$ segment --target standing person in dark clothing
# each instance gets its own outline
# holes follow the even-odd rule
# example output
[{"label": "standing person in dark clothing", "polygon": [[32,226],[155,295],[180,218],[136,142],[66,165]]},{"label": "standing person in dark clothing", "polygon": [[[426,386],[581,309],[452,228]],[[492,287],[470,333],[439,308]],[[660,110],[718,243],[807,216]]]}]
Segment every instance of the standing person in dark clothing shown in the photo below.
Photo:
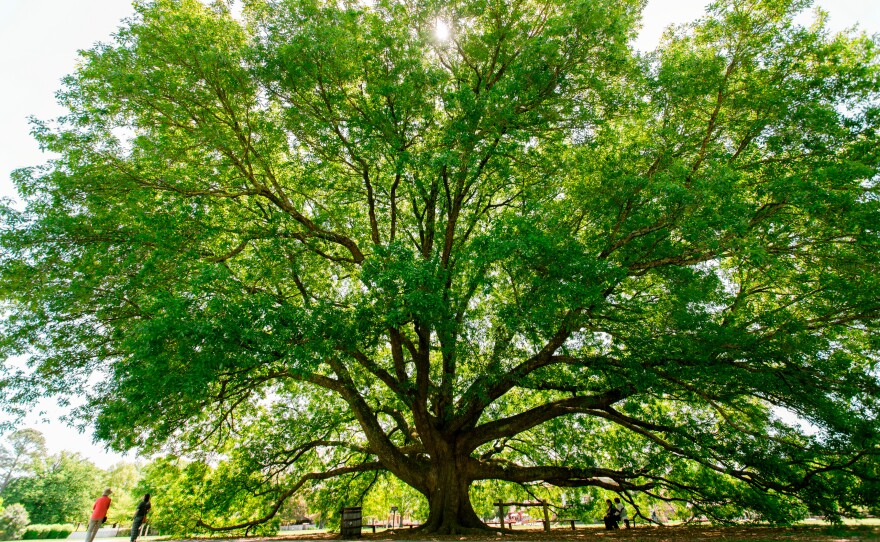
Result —
[{"label": "standing person in dark clothing", "polygon": [[142,501],[138,505],[133,520],[131,534],[131,542],[135,542],[140,533],[140,529],[151,507],[150,498],[150,494],[145,494]]}]

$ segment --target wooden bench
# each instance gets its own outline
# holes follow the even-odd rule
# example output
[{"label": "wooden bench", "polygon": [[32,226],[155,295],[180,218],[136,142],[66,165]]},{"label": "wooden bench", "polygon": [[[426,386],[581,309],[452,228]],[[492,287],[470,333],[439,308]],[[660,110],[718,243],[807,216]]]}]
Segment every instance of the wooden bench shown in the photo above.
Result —
[{"label": "wooden bench", "polygon": [[[387,527],[388,530],[399,529],[405,527],[411,530],[412,529],[420,526],[420,524],[410,523],[404,523],[403,525]],[[386,528],[386,526],[382,524],[376,525],[364,525],[364,527],[372,527],[375,534],[375,527],[381,527]]]}]

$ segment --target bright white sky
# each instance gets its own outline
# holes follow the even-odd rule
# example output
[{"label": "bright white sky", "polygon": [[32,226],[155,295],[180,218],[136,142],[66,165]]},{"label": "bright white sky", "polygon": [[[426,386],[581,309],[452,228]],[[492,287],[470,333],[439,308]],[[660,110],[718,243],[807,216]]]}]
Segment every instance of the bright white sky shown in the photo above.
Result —
[{"label": "bright white sky", "polygon": [[[0,197],[16,197],[9,175],[15,169],[42,163],[46,160],[29,134],[28,116],[49,120],[63,112],[55,102],[53,93],[59,89],[61,77],[72,71],[77,61],[77,50],[90,48],[97,41],[108,41],[121,20],[132,13],[130,0],[0,0],[0,106]],[[637,45],[642,50],[654,49],[663,30],[669,25],[690,21],[701,15],[707,2],[703,0],[649,0],[643,19],[643,30]],[[47,404],[48,423],[41,421],[35,416],[27,424],[45,433],[50,451],[70,450],[80,452],[105,467],[123,457],[107,453],[102,446],[93,444],[91,434],[83,434],[57,421],[57,409]],[[856,25],[870,33],[880,33],[880,0],[820,0],[816,3],[829,12],[831,29],[837,30]]]}]

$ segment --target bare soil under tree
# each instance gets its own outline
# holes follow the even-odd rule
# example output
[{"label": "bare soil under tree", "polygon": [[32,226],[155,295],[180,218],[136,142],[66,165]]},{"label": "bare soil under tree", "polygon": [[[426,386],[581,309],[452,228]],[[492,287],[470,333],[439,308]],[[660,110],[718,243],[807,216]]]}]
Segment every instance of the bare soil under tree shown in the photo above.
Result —
[{"label": "bare soil under tree", "polygon": [[[609,541],[620,540],[630,542],[640,541],[653,542],[677,541],[714,542],[772,542],[779,541],[802,542],[861,542],[880,541],[880,526],[850,526],[836,527],[806,526],[784,527],[718,527],[664,527],[660,528],[642,527],[626,530],[608,531],[598,528],[582,528],[574,531],[566,529],[555,529],[549,533],[536,530],[502,534],[488,531],[484,534],[452,535],[440,535],[424,534],[406,529],[376,533],[364,533],[360,540],[369,541],[468,541],[481,542],[505,540],[509,542],[594,541]],[[298,541],[317,540],[341,540],[337,534],[307,534],[261,539]]]}]

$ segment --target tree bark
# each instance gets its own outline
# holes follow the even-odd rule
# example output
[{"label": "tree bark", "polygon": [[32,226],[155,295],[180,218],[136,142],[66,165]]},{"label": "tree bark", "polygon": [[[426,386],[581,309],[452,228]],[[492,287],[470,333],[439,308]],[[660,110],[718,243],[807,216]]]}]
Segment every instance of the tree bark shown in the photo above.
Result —
[{"label": "tree bark", "polygon": [[429,502],[429,515],[422,530],[428,532],[442,534],[456,534],[479,530],[484,530],[488,528],[478,517],[471,504],[468,490],[472,481],[465,475],[467,458],[463,455],[459,457],[453,456],[444,458],[436,463],[429,481],[427,498]]}]

